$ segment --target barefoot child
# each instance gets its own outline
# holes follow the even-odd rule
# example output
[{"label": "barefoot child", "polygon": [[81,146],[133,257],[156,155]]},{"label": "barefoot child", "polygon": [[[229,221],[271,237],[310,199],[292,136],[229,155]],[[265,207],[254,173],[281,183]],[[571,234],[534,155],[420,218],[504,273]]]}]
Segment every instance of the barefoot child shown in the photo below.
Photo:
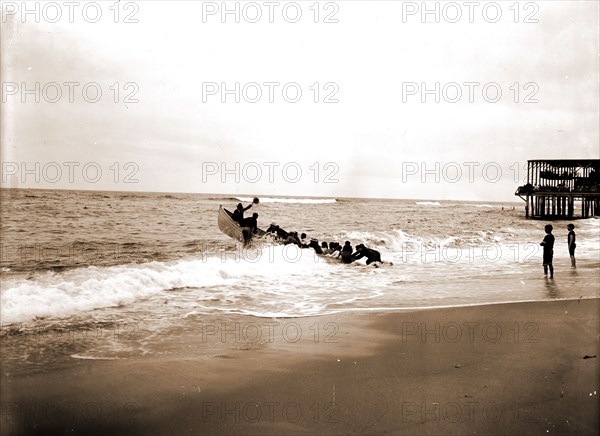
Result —
[{"label": "barefoot child", "polygon": [[555,237],[551,233],[553,229],[552,225],[547,224],[545,228],[546,235],[540,245],[543,246],[543,262],[544,274],[547,275],[549,269],[551,280],[553,277],[553,267],[552,263],[553,255],[553,246],[555,241]]},{"label": "barefoot child", "polygon": [[569,230],[568,235],[568,248],[571,261],[571,266],[572,268],[576,268],[575,252],[576,245],[575,240],[576,240],[576,236],[574,230],[574,226],[573,224],[569,224],[568,223],[567,228]]}]

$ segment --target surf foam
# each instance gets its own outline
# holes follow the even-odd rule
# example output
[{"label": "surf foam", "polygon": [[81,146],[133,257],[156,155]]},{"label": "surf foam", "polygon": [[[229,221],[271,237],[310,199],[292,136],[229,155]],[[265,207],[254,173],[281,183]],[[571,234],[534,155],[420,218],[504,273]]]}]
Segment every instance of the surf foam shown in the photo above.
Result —
[{"label": "surf foam", "polygon": [[[336,203],[337,199],[314,199],[310,198],[306,199],[294,198],[284,198],[264,197],[260,197],[259,199],[261,203],[287,203],[294,204],[292,203],[305,204],[329,204]],[[251,203],[254,199],[250,197],[236,197],[236,200],[243,202]]]}]

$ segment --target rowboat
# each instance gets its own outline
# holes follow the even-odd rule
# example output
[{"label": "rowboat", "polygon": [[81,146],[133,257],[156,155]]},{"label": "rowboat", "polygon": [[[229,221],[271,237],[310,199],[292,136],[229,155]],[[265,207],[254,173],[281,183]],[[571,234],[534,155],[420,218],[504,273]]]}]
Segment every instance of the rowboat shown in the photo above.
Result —
[{"label": "rowboat", "polygon": [[[250,234],[250,228],[242,228],[237,222],[233,220],[231,212],[221,206],[220,205],[218,216],[218,227],[220,231],[231,238],[243,243],[247,242],[245,237],[243,233]],[[260,237],[266,233],[262,230],[258,229],[257,233],[250,236],[253,238],[257,236]]]}]

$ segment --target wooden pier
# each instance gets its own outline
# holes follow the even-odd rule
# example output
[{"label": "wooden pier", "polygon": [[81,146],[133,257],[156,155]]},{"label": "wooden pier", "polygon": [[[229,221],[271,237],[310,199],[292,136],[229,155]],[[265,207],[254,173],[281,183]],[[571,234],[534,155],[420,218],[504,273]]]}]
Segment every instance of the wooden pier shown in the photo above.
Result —
[{"label": "wooden pier", "polygon": [[526,218],[530,218],[552,220],[586,218],[600,215],[600,159],[564,159],[559,160],[528,160],[527,184],[517,188],[515,195],[526,201]]}]

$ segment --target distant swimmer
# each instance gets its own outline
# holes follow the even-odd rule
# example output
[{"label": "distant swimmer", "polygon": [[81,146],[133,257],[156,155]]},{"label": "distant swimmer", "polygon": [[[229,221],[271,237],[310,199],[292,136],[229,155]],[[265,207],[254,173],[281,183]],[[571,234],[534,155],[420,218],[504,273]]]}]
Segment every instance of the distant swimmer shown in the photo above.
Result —
[{"label": "distant swimmer", "polygon": [[571,266],[572,268],[576,268],[575,252],[576,244],[576,235],[574,231],[575,226],[573,224],[569,224],[568,223],[567,228],[569,230],[568,235],[568,248],[571,261]]},{"label": "distant swimmer", "polygon": [[546,235],[540,245],[543,246],[543,263],[544,273],[547,277],[549,269],[551,280],[553,277],[553,267],[552,263],[553,259],[553,249],[555,238],[552,234],[553,226],[549,224],[545,226]]},{"label": "distant swimmer", "polygon": [[368,257],[367,258],[366,264],[369,265],[374,262],[382,262],[380,253],[376,250],[368,248],[363,244],[356,245],[356,252],[352,256],[355,261],[364,257]]}]

